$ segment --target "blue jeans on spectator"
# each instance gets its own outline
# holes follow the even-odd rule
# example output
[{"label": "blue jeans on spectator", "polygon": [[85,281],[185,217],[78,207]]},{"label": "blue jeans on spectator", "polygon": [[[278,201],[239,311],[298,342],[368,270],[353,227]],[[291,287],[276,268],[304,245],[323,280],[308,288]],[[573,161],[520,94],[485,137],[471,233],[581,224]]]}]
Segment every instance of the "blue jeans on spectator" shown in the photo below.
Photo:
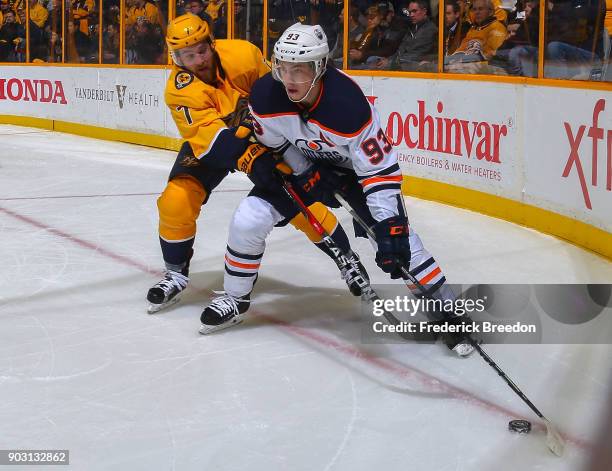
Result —
[{"label": "blue jeans on spectator", "polygon": [[571,78],[586,71],[590,71],[597,56],[593,57],[592,52],[563,42],[553,41],[547,45],[546,51],[545,72],[545,77],[550,78]]},{"label": "blue jeans on spectator", "polygon": [[537,47],[525,45],[526,46],[517,46],[511,49],[508,55],[509,71],[512,75],[516,75],[530,77],[537,77],[537,69],[538,49]]}]

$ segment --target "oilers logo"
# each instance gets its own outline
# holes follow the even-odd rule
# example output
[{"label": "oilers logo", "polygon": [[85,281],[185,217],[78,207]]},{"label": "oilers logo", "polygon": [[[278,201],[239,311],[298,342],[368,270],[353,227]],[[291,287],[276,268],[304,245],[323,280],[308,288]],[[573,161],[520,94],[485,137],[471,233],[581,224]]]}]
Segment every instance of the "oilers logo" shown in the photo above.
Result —
[{"label": "oilers logo", "polygon": [[320,139],[313,139],[309,140],[303,139],[297,139],[294,144],[306,157],[312,160],[323,161],[336,164],[340,164],[349,160],[347,156],[342,155],[337,151],[331,149],[336,146],[328,140],[320,133]]}]

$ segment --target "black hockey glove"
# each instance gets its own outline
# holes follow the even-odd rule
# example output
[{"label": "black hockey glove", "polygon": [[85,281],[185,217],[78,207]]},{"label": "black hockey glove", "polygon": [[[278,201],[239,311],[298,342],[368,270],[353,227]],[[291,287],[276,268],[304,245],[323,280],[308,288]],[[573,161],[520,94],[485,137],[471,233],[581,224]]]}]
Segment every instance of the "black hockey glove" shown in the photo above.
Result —
[{"label": "black hockey glove", "polygon": [[392,279],[396,279],[402,277],[401,268],[409,269],[411,254],[408,232],[408,225],[407,218],[402,216],[393,216],[377,223],[374,227],[375,236],[378,247],[375,260],[378,266],[385,272],[390,274]]},{"label": "black hockey glove", "polygon": [[334,173],[329,169],[323,166],[315,164],[306,171],[301,174],[292,177],[292,181],[296,186],[300,188],[301,192],[314,202],[319,201],[329,207],[338,208],[341,206],[334,196],[334,192],[339,189],[338,180]]}]

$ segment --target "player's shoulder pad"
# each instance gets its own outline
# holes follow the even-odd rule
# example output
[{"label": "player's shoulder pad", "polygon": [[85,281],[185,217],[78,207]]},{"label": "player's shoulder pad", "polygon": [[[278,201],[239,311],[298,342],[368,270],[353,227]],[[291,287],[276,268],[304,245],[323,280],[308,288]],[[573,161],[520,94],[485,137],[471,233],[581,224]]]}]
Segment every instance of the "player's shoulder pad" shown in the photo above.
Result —
[{"label": "player's shoulder pad", "polygon": [[323,79],[323,95],[311,115],[312,119],[335,134],[346,136],[354,136],[360,133],[372,121],[372,112],[369,102],[358,85],[348,76],[334,68],[329,68],[326,72]]},{"label": "player's shoulder pad", "polygon": [[295,104],[290,101],[281,82],[275,80],[270,72],[261,77],[253,84],[249,98],[249,103],[255,114],[261,117],[283,114],[298,114],[299,110]]},{"label": "player's shoulder pad", "polygon": [[246,40],[234,39],[220,39],[215,41],[215,50],[217,53],[224,69],[231,68],[244,68],[249,69],[253,67],[258,56],[259,49],[253,44]]},{"label": "player's shoulder pad", "polygon": [[188,106],[195,109],[204,107],[204,100],[207,96],[205,90],[207,86],[190,72],[184,69],[174,66],[168,78],[165,90],[165,101],[168,106]]}]

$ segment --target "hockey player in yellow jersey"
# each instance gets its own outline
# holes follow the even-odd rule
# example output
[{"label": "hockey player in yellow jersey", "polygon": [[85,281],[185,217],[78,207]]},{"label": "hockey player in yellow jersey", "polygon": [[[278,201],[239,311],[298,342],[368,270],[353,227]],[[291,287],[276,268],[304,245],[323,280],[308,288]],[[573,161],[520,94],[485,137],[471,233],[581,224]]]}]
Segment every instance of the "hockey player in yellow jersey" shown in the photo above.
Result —
[{"label": "hockey player in yellow jersey", "polygon": [[[159,216],[159,238],[166,269],[163,279],[151,288],[147,295],[150,314],[178,301],[178,294],[187,287],[189,266],[196,232],[196,220],[212,191],[230,171],[237,169],[247,173],[256,186],[252,193],[257,189],[278,186],[272,171],[278,164],[270,151],[250,138],[250,129],[243,125],[248,123],[248,96],[254,82],[270,70],[257,47],[247,41],[237,40],[215,40],[206,22],[191,13],[176,18],[168,25],[166,40],[174,65],[166,85],[165,100],[180,133],[185,140],[170,173],[166,187],[157,201]],[[226,259],[226,272],[239,273],[238,278],[254,280],[258,270],[243,269],[260,265],[252,261],[244,263],[239,253],[232,252]],[[332,213],[322,203],[314,203],[311,208],[340,238],[348,240]],[[321,239],[302,218],[279,210],[291,224],[304,232],[315,244]],[[251,196],[267,198],[267,189]],[[248,308],[249,299],[244,299],[242,309]]]}]

